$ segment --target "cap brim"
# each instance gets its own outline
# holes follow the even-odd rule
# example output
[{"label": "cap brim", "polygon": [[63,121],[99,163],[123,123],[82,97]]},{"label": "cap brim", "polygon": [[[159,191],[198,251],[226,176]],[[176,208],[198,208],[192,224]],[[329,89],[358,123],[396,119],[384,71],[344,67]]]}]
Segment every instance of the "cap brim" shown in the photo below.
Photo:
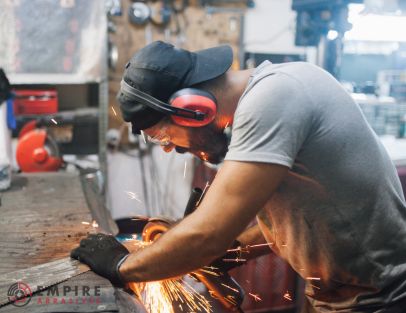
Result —
[{"label": "cap brim", "polygon": [[208,80],[213,79],[223,74],[230,68],[233,61],[233,52],[231,47],[227,45],[222,45],[224,46],[220,46],[194,52],[195,58],[194,70],[189,79],[185,83],[188,85],[184,87],[186,87],[194,85]]}]

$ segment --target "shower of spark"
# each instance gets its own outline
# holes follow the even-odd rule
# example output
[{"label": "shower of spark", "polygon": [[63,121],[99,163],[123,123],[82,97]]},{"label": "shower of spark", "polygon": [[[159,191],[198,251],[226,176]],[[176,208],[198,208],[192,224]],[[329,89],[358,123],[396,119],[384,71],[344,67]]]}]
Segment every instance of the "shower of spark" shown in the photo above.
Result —
[{"label": "shower of spark", "polygon": [[145,283],[142,292],[140,284],[134,283],[129,284],[131,289],[137,294],[138,294],[145,307],[149,313],[174,313],[173,305],[179,302],[179,308],[183,311],[208,313],[213,312],[211,305],[207,300],[207,299],[195,291],[194,288],[187,283],[182,279],[172,279]]},{"label": "shower of spark", "polygon": [[[213,312],[210,302],[203,296],[198,293],[194,288],[181,278],[176,278],[172,279],[143,283],[129,283],[129,286],[140,299],[149,313],[175,313],[174,306],[177,305],[182,312],[196,312],[209,313]],[[138,240],[130,240],[129,242],[139,248],[144,248],[152,243]],[[210,274],[210,267],[209,270],[200,270]],[[194,273],[188,274],[193,277]]]},{"label": "shower of spark", "polygon": [[117,116],[117,114],[113,106],[111,106],[111,108],[113,112],[114,115]]},{"label": "shower of spark", "polygon": [[130,191],[126,191],[124,192],[128,195],[130,199],[138,201],[138,202],[142,203],[142,201],[141,201],[136,193]]},{"label": "shower of spark", "polygon": [[53,118],[51,120],[56,126],[58,124],[56,120]]}]

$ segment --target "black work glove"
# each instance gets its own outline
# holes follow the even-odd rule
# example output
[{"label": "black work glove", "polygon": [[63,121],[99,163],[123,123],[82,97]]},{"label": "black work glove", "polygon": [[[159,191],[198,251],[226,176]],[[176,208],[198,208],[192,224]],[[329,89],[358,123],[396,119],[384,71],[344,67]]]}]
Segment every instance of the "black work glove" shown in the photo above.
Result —
[{"label": "black work glove", "polygon": [[242,265],[246,264],[246,261],[244,260],[244,256],[242,255],[241,244],[239,241],[235,240],[232,246],[227,250],[233,250],[231,251],[227,251],[224,255],[219,258],[218,258],[209,265],[218,269],[222,272],[225,273],[233,269]]},{"label": "black work glove", "polygon": [[98,233],[100,234],[91,234],[86,238],[81,240],[80,246],[71,251],[71,257],[80,261],[86,264],[96,273],[110,280],[113,285],[117,287],[124,287],[125,283],[122,278],[119,272],[119,268],[129,254],[127,248],[117,241],[114,236]]}]

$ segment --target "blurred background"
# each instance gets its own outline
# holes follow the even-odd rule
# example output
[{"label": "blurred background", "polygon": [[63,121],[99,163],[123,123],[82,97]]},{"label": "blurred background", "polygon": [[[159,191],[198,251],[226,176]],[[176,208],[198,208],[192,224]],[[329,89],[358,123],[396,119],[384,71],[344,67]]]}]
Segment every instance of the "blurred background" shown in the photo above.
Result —
[{"label": "blurred background", "polygon": [[[181,218],[192,187],[205,188],[215,176],[216,169],[186,154],[164,153],[140,137],[132,135],[130,126],[122,120],[116,97],[125,64],[136,51],[155,40],[164,40],[180,48],[196,50],[223,44],[231,45],[234,52],[233,69],[254,68],[266,59],[274,63],[304,61],[319,65],[335,76],[358,103],[370,125],[383,142],[396,166],[405,191],[406,183],[406,0],[147,0],[143,1],[121,0],[1,0],[0,5],[0,65],[11,84],[11,96],[5,98],[0,111],[0,187],[7,190],[14,177],[26,173],[56,171],[74,173],[79,170],[95,173],[97,195],[121,231],[137,216],[163,216],[174,219]],[[284,261],[274,256],[265,256],[231,273],[247,292],[243,305],[244,312],[299,312],[303,297],[301,281]],[[35,150],[35,156],[27,157],[27,153]]]}]

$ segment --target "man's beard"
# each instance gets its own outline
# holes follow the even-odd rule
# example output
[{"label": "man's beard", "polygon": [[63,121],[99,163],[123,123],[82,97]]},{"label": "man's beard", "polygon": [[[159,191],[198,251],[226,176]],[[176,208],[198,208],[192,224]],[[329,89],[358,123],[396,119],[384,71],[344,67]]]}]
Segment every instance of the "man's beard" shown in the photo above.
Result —
[{"label": "man's beard", "polygon": [[176,147],[176,152],[188,152],[193,154],[199,158],[210,163],[214,164],[218,164],[222,162],[228,150],[228,138],[223,129],[219,129],[219,128],[213,125],[209,125],[204,127],[193,129],[189,132],[189,148]]}]

